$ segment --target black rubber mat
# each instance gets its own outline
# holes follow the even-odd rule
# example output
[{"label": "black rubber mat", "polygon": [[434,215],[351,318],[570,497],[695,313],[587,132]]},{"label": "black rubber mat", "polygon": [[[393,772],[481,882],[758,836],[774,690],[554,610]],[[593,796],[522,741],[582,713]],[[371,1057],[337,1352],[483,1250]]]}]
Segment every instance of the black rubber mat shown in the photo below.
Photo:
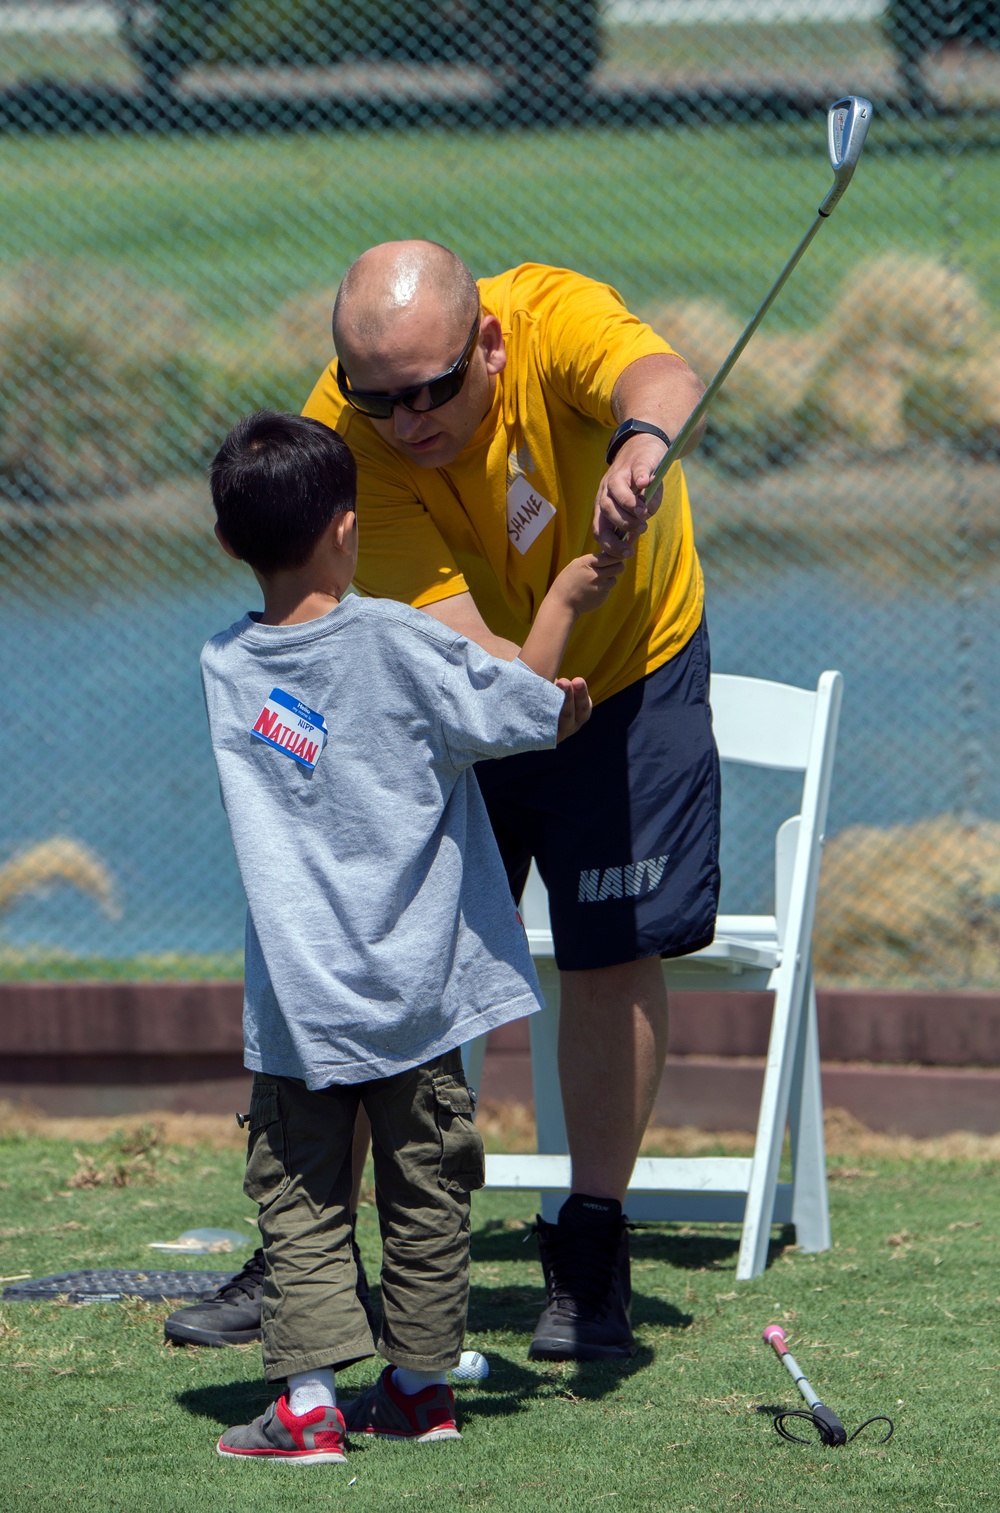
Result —
[{"label": "black rubber mat", "polygon": [[82,1270],[12,1283],[4,1287],[3,1302],[50,1300],[65,1296],[71,1302],[85,1303],[117,1301],[128,1296],[161,1301],[180,1299],[192,1301],[208,1297],[234,1276],[235,1272],[160,1270],[141,1271],[117,1269],[102,1270]]}]

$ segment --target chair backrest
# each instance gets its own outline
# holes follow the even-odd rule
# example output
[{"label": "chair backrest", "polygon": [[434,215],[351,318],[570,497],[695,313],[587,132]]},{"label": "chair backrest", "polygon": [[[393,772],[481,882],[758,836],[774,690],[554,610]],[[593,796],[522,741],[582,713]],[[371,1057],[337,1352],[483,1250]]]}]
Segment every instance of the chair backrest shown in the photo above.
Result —
[{"label": "chair backrest", "polygon": [[[804,925],[811,934],[815,893],[828,806],[843,681],[839,672],[827,671],[820,675],[815,691],[736,675],[712,675],[710,692],[714,730],[721,760],[774,769],[803,772],[801,812],[786,820],[775,837],[775,906],[779,940],[785,941],[793,897],[798,893],[805,908]],[[796,866],[803,868],[796,890]]]},{"label": "chair backrest", "polygon": [[[721,760],[804,774],[801,813],[786,821],[776,836],[776,906],[780,940],[784,938],[794,887],[795,865],[807,867],[797,890],[806,904],[809,929],[829,794],[842,685],[841,673],[829,671],[822,674],[814,690],[736,675],[712,674],[710,694],[715,735]],[[521,913],[534,954],[550,955],[552,947],[547,893],[533,863],[521,902]]]},{"label": "chair backrest", "polygon": [[775,769],[804,771],[808,765],[815,722],[818,691],[753,678],[715,673],[711,678],[710,695],[715,736],[721,759]]}]

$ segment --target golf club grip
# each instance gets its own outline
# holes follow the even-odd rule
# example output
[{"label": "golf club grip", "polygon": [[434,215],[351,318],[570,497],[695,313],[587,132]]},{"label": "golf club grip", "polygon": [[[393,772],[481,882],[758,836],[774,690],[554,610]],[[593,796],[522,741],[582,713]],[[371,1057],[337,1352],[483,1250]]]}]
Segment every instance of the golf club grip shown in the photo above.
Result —
[{"label": "golf club grip", "polygon": [[780,1359],[787,1351],[787,1342],[784,1330],[778,1325],[774,1324],[768,1326],[763,1333],[764,1343],[771,1344]]},{"label": "golf club grip", "polygon": [[663,482],[674,461],[679,460],[681,453],[720,390],[735,364],[824,220],[823,216],[818,214],[788,260],[775,282],[737,341],[661,460],[644,492],[646,498],[650,499]]}]

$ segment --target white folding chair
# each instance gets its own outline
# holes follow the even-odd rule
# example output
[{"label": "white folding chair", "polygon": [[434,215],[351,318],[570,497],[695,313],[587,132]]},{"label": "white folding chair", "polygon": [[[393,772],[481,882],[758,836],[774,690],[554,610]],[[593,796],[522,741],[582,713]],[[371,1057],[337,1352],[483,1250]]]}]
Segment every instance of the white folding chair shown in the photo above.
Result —
[{"label": "white folding chair", "polygon": [[[667,986],[688,989],[768,989],[774,992],[773,1014],[753,1158],[639,1158],[630,1184],[626,1210],[633,1219],[743,1223],[736,1279],[751,1279],[765,1268],[771,1223],[792,1222],[800,1248],[818,1252],[830,1247],[816,1008],[811,955],[811,938],[842,691],[839,672],[824,672],[815,691],[744,677],[714,675],[710,684],[714,729],[722,761],[803,773],[800,813],[782,823],[775,839],[774,915],[719,915],[715,942],[695,955],[663,961]],[[546,1009],[529,1018],[538,1155],[489,1155],[486,1187],[540,1192],[544,1217],[553,1221],[570,1184],[570,1165],[557,1068],[559,994],[545,889],[533,867],[520,907],[546,999]],[[481,1077],[484,1037],[464,1048],[467,1073],[474,1087]],[[777,1183],[786,1120],[790,1129],[792,1181]]]}]

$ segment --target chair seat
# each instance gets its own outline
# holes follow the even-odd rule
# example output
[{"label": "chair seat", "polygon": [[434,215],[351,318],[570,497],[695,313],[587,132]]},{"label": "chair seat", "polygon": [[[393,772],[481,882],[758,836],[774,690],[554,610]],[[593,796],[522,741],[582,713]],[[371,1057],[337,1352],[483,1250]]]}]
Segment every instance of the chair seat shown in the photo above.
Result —
[{"label": "chair seat", "polygon": [[[744,1194],[748,1191],[752,1164],[750,1158],[661,1158],[639,1157],[629,1187],[629,1192],[654,1192],[689,1191]],[[486,1157],[487,1187],[514,1190],[522,1188],[534,1191],[568,1191],[570,1187],[570,1156],[556,1154],[491,1154]]]},{"label": "chair seat", "polygon": [[[774,916],[719,915],[715,938],[710,945],[686,957],[669,959],[671,970],[698,973],[706,968],[730,966],[734,971],[746,966],[770,972],[780,964],[781,955],[777,934],[777,923]],[[526,932],[532,957],[544,958],[553,956],[552,935],[550,929],[529,927]]]},{"label": "chair seat", "polygon": [[[625,1202],[629,1218],[636,1221],[682,1221],[743,1223],[752,1177],[752,1160],[743,1158],[638,1158]],[[557,1202],[565,1199],[570,1189],[571,1164],[569,1156],[554,1154],[489,1154],[486,1159],[486,1186],[493,1189],[537,1192],[554,1196]],[[781,1182],[775,1186],[773,1222],[788,1223],[793,1215],[793,1185]]]},{"label": "chair seat", "polygon": [[735,966],[750,966],[770,971],[779,965],[781,958],[776,919],[772,916],[719,916],[714,940],[710,945],[684,959],[684,964],[697,971],[700,962],[709,965],[731,964]]}]

